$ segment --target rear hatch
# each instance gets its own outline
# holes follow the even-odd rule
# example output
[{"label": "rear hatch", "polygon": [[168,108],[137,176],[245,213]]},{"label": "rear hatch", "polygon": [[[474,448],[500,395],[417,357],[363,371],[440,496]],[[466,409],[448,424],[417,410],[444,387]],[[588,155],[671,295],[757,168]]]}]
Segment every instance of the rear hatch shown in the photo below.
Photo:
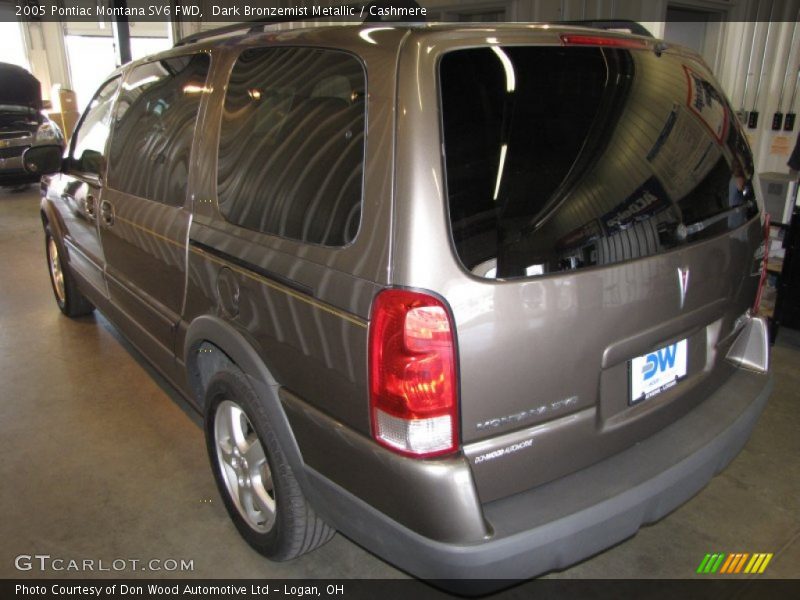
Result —
[{"label": "rear hatch", "polygon": [[752,305],[758,285],[763,235],[752,181],[753,161],[740,126],[709,70],[691,55],[675,51],[656,53],[651,42],[611,36],[611,44],[588,37],[562,37],[560,46],[496,44],[453,50],[441,56],[439,71],[449,221],[454,252],[470,282],[460,288],[469,298],[451,295],[459,349],[462,439],[483,501],[489,501],[564,476],[632,445],[686,414],[730,376],[734,369],[724,355]]}]

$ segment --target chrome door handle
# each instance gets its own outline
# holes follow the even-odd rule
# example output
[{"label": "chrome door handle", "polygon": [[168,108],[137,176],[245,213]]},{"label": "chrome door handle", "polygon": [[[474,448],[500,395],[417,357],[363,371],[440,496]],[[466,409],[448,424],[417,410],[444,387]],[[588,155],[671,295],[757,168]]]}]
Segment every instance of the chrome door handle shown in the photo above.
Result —
[{"label": "chrome door handle", "polygon": [[107,200],[103,200],[100,205],[100,214],[102,222],[105,226],[109,227],[113,226],[115,220],[114,211],[113,205]]},{"label": "chrome door handle", "polygon": [[86,213],[89,219],[93,221],[96,219],[96,202],[94,197],[90,194],[85,197],[84,205]]}]

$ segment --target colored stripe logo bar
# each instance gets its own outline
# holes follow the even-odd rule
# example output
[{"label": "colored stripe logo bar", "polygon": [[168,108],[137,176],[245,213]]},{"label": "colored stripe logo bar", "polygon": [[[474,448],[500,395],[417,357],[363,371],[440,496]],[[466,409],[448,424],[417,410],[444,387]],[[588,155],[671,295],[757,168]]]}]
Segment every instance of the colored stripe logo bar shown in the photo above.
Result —
[{"label": "colored stripe logo bar", "polygon": [[728,554],[724,553],[710,553],[705,555],[698,567],[696,573],[701,574],[759,574],[764,572],[767,566],[773,557],[773,553],[732,553]]}]

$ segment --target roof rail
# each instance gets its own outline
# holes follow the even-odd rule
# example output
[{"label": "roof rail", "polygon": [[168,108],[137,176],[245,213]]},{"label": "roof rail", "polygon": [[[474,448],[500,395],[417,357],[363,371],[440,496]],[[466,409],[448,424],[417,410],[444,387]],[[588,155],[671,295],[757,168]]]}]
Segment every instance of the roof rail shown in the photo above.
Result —
[{"label": "roof rail", "polygon": [[617,30],[626,31],[632,34],[639,35],[652,38],[653,36],[645,27],[636,21],[628,20],[578,20],[574,21],[558,22],[558,24],[574,25],[606,30]]},{"label": "roof rail", "polygon": [[[409,9],[420,9],[419,4],[414,0],[375,0],[366,4],[348,4],[334,5],[324,8],[337,9],[341,13],[334,15],[307,14],[291,16],[285,16],[265,17],[224,26],[193,34],[183,37],[175,43],[175,47],[197,42],[209,38],[232,33],[239,31],[256,32],[262,31],[264,26],[283,23],[336,18],[341,18],[346,21],[359,21],[368,22],[385,20],[378,16],[372,15],[370,7],[389,7]],[[413,22],[424,21],[425,17],[413,15],[406,19],[402,19],[403,22]],[[352,15],[356,18],[351,18],[346,15]]]}]

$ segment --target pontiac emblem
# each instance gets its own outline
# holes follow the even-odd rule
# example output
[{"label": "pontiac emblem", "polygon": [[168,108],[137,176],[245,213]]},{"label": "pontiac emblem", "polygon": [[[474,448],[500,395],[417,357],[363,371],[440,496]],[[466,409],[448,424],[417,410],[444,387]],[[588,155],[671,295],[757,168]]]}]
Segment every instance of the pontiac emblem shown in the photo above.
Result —
[{"label": "pontiac emblem", "polygon": [[690,271],[688,267],[678,267],[677,271],[678,275],[680,294],[680,308],[683,309],[684,307],[686,296],[688,290],[690,274]]}]

